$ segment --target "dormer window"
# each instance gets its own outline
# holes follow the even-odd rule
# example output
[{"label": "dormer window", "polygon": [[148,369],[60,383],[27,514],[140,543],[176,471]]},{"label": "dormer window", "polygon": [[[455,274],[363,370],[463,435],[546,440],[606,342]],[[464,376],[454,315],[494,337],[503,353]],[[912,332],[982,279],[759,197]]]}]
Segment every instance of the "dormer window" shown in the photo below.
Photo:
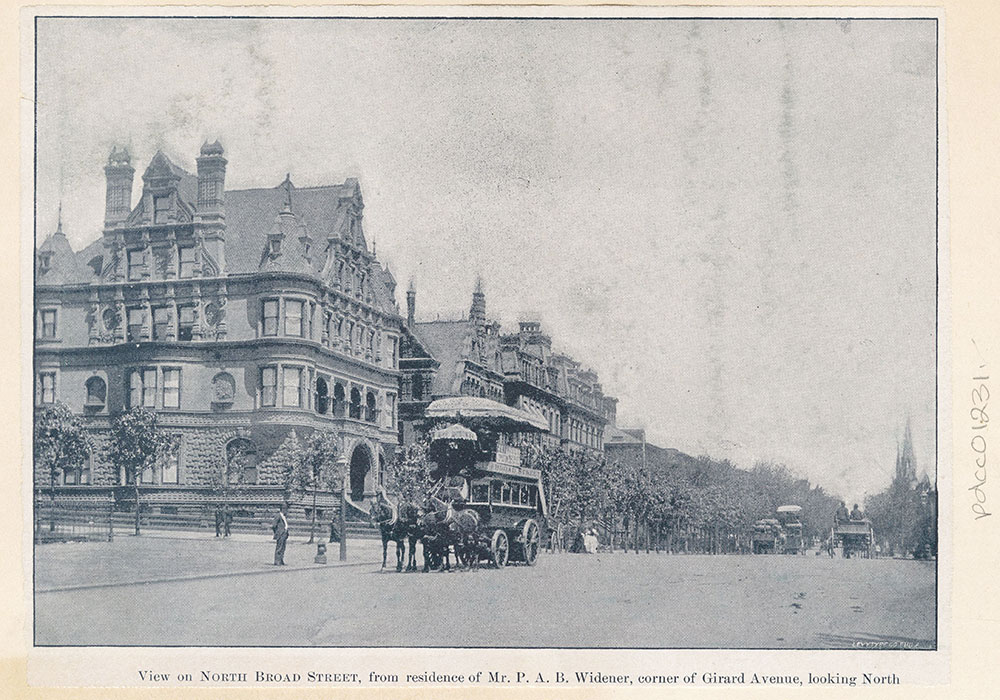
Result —
[{"label": "dormer window", "polygon": [[44,252],[39,254],[38,259],[38,269],[40,273],[48,272],[51,268],[52,256],[53,256],[52,252]]},{"label": "dormer window", "polygon": [[154,196],[154,223],[160,224],[169,222],[168,221],[171,209],[170,195],[165,195],[161,196]]}]

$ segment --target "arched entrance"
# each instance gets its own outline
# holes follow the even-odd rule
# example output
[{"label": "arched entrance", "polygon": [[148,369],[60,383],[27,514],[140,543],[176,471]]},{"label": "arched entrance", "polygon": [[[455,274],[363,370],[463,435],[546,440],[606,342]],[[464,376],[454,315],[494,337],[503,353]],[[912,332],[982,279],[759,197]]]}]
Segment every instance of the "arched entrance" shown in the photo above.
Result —
[{"label": "arched entrance", "polygon": [[370,449],[364,443],[360,443],[353,450],[350,463],[350,494],[352,499],[356,502],[360,502],[364,499],[365,487],[365,480],[372,467],[373,459]]}]

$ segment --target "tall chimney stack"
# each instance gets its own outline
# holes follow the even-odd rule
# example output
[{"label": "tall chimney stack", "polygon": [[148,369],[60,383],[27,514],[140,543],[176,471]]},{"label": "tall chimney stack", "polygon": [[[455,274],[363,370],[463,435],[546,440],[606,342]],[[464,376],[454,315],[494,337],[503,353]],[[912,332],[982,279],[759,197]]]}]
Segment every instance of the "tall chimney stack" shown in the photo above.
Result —
[{"label": "tall chimney stack", "polygon": [[126,220],[131,212],[131,199],[134,170],[130,163],[130,155],[127,148],[118,149],[115,145],[110,155],[105,170],[107,186],[106,193],[106,204],[105,227],[112,228]]},{"label": "tall chimney stack", "polygon": [[406,295],[407,299],[407,308],[408,312],[407,319],[407,324],[410,328],[414,325],[415,319],[416,289],[415,288],[414,282],[411,278]]}]

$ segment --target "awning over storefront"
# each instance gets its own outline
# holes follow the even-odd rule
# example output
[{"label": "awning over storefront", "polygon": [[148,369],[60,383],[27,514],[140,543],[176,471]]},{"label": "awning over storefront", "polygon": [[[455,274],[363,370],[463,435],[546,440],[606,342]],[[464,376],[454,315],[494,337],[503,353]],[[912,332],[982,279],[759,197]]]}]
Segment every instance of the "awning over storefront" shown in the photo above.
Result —
[{"label": "awning over storefront", "polygon": [[447,419],[467,424],[487,426],[502,430],[518,432],[547,431],[549,427],[548,422],[541,416],[482,397],[453,397],[433,401],[424,412],[427,419]]}]

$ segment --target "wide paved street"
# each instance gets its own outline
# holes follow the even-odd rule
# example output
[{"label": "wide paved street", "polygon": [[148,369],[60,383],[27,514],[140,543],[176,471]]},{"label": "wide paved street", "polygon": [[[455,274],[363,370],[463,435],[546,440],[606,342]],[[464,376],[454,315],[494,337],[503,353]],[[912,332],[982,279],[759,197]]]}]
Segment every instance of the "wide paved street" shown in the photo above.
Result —
[{"label": "wide paved street", "polygon": [[[214,539],[119,538],[115,542],[48,545],[36,548],[36,643],[74,645],[479,646],[729,648],[930,648],[934,639],[934,563],[893,560],[831,559],[825,556],[674,556],[650,554],[541,555],[537,566],[430,574],[379,572],[375,542],[354,542],[350,566],[312,564],[313,546],[290,543],[287,570],[269,566],[270,542],[261,538],[221,542]],[[336,544],[329,559],[337,560]]]}]

